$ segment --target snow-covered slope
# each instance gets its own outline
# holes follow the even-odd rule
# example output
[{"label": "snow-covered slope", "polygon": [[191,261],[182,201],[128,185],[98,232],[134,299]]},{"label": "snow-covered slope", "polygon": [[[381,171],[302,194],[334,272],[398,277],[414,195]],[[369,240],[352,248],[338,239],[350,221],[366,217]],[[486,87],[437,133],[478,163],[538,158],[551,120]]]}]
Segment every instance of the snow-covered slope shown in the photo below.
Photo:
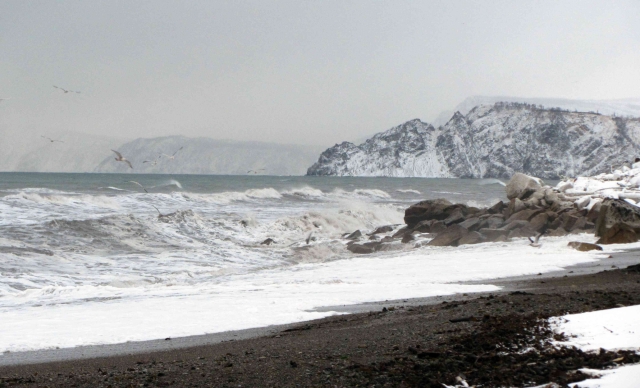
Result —
[{"label": "snow-covered slope", "polygon": [[307,175],[375,176],[393,176],[397,177],[414,176],[451,176],[442,157],[435,153],[436,129],[418,119],[414,119],[390,130],[377,134],[358,146],[349,142],[344,142],[328,149],[322,153],[317,163],[308,170]]},{"label": "snow-covered slope", "polygon": [[307,175],[380,176],[450,177],[470,178],[491,177],[510,177],[515,171],[544,178],[558,178],[562,176],[591,175],[607,171],[613,166],[634,160],[636,156],[640,156],[640,119],[615,117],[591,113],[565,111],[518,103],[497,103],[492,105],[479,105],[465,115],[458,112],[443,126],[437,129],[416,119],[376,135],[359,146],[349,143],[338,144],[322,153],[318,161],[308,169]]},{"label": "snow-covered slope", "polygon": [[38,133],[15,134],[5,133],[0,133],[0,171],[45,172],[92,172],[97,164],[101,162],[104,157],[104,153],[126,141],[127,139],[74,132],[45,132],[44,135],[59,141],[51,142]]},{"label": "snow-covered slope", "polygon": [[472,96],[467,98],[459,104],[451,111],[442,111],[433,121],[433,125],[437,127],[445,124],[452,116],[455,112],[459,112],[465,115],[478,105],[492,105],[498,102],[512,102],[532,104],[538,105],[547,108],[559,108],[565,110],[583,112],[594,112],[606,115],[629,116],[640,117],[640,98],[604,100],[579,100],[555,98],[531,98],[504,96]]},{"label": "snow-covered slope", "polygon": [[[113,153],[108,149],[104,150],[101,163],[95,168],[95,172],[169,173],[178,174],[247,174],[247,170],[256,170],[259,174],[274,175],[304,175],[306,166],[313,162],[321,148],[317,146],[287,145],[271,143],[233,141],[205,138],[190,138],[182,136],[171,136],[154,138],[140,138],[122,145],[117,149],[135,166],[131,170],[127,165],[115,161]],[[158,158],[161,154],[172,155],[176,152],[175,159],[170,159],[165,156]],[[146,160],[157,161],[157,164],[142,162]]]}]

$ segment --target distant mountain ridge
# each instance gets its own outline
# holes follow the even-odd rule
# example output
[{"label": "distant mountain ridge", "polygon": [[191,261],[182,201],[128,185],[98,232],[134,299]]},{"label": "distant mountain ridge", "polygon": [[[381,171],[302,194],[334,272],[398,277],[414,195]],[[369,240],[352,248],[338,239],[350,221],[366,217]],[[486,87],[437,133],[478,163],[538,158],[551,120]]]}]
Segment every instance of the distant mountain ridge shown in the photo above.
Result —
[{"label": "distant mountain ridge", "polygon": [[640,118],[615,117],[598,114],[546,108],[537,105],[522,103],[499,102],[494,104],[476,106],[465,115],[457,111],[446,124],[438,128],[416,119],[378,134],[358,146],[348,142],[337,144],[323,152],[316,163],[307,170],[307,175],[426,177],[451,177],[466,178],[499,177],[507,178],[516,172],[522,172],[544,178],[554,178],[584,174],[590,175],[610,170],[612,165],[617,166],[640,155]]},{"label": "distant mountain ridge", "polygon": [[453,110],[441,112],[431,123],[436,127],[444,125],[452,117],[455,112],[459,112],[465,115],[478,105],[492,105],[498,102],[511,102],[531,104],[537,105],[546,108],[558,108],[571,111],[588,112],[594,112],[606,115],[627,116],[640,117],[640,98],[615,99],[607,100],[580,100],[556,98],[534,98],[503,96],[470,96],[456,106]]},{"label": "distant mountain ridge", "polygon": [[[192,138],[181,136],[169,136],[153,138],[140,138],[121,145],[116,150],[120,152],[135,166],[132,170],[126,164],[114,161],[115,154],[108,155],[95,167],[94,172],[111,173],[153,173],[176,174],[216,174],[245,175],[250,169],[266,175],[304,175],[306,167],[314,160],[323,147],[256,142],[221,140],[206,138]],[[161,155],[172,155],[176,152],[174,160]],[[158,161],[155,166],[152,161]],[[146,159],[151,162],[143,163]]]}]

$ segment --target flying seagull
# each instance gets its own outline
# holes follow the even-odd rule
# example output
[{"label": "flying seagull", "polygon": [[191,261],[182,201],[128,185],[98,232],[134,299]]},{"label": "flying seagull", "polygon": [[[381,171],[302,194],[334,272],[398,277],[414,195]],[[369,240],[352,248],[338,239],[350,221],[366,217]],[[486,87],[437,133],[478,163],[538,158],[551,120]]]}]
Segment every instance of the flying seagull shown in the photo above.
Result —
[{"label": "flying seagull", "polygon": [[148,193],[147,189],[141,184],[139,182],[135,181],[131,181],[133,180],[130,181],[126,181],[126,182],[135,184],[139,186],[147,193]]},{"label": "flying seagull", "polygon": [[544,231],[540,233],[535,237],[535,240],[530,237],[528,237],[530,244],[529,245],[533,247],[537,247],[537,248],[541,247],[542,243],[539,243],[539,241],[540,237],[545,233]]},{"label": "flying seagull", "polygon": [[313,234],[313,230],[312,232],[310,232],[305,241],[306,241],[307,246],[308,245],[312,239]]},{"label": "flying seagull", "polygon": [[154,160],[144,160],[143,163],[152,163],[152,166],[156,166],[158,163],[158,159],[162,157],[160,156],[159,156]]},{"label": "flying seagull", "polygon": [[127,163],[131,169],[133,168],[132,164],[127,159],[123,157],[121,153],[112,149],[112,150],[117,156],[115,159],[116,161],[123,162]]},{"label": "flying seagull", "polygon": [[53,86],[53,87],[58,89],[62,90],[65,94],[70,92],[72,93],[76,93],[80,94],[81,92],[79,91],[67,90],[63,88],[58,87],[54,85]]},{"label": "flying seagull", "polygon": [[159,220],[161,218],[167,217],[171,214],[162,214],[158,208],[156,206],[152,205],[151,206],[155,208],[159,214],[158,216]]},{"label": "flying seagull", "polygon": [[256,174],[260,171],[264,171],[265,170],[263,167],[262,169],[254,170],[248,170],[247,173],[249,173],[254,172],[252,173]]},{"label": "flying seagull", "polygon": [[166,156],[169,160],[174,160],[175,158],[175,154],[176,156],[177,152],[183,149],[183,146],[181,147],[171,155],[168,155],[163,153],[162,155]]},{"label": "flying seagull", "polygon": [[41,137],[46,139],[50,141],[51,143],[58,142],[64,143],[64,141],[59,140],[55,140],[51,138],[44,136],[41,135]]}]

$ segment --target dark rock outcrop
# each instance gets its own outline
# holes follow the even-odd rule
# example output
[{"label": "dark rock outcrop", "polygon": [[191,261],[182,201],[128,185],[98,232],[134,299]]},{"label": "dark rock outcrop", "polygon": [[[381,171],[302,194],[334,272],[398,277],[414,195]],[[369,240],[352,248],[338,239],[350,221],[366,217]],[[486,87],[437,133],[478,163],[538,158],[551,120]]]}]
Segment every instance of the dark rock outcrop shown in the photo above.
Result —
[{"label": "dark rock outcrop", "polygon": [[434,239],[429,242],[428,245],[433,246],[453,246],[457,245],[458,241],[463,237],[469,233],[469,231],[463,227],[457,224],[453,224],[445,230],[437,235]]},{"label": "dark rock outcrop", "polygon": [[597,241],[597,244],[613,244],[637,242],[640,238],[640,208],[632,205],[623,200],[615,199],[605,199],[602,204],[595,226],[595,232],[596,236],[601,238]]}]

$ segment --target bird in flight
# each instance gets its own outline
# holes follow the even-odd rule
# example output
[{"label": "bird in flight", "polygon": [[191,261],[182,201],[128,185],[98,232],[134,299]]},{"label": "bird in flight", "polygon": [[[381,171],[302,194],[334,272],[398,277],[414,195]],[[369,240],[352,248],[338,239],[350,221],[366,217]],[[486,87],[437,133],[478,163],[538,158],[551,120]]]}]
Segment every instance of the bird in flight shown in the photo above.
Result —
[{"label": "bird in flight", "polygon": [[147,193],[148,193],[147,189],[141,184],[139,182],[135,181],[131,181],[133,180],[130,181],[126,181],[126,182],[135,184],[139,186]]},{"label": "bird in flight", "polygon": [[76,93],[80,94],[82,92],[78,91],[69,90],[62,88],[58,87],[54,85],[53,86],[53,87],[61,90],[66,94],[67,93]]},{"label": "bird in flight", "polygon": [[183,149],[183,146],[181,147],[171,155],[168,155],[163,153],[162,155],[166,157],[170,160],[174,160],[177,153],[178,152]]},{"label": "bird in flight", "polygon": [[260,171],[264,171],[266,169],[262,168],[264,169],[252,170],[248,170],[247,173],[252,173],[252,171],[255,175],[256,174]]},{"label": "bird in flight", "polygon": [[540,232],[535,238],[535,240],[530,237],[528,237],[530,244],[529,245],[533,247],[537,247],[537,248],[541,247],[542,243],[539,243],[539,241],[540,237],[546,232]]},{"label": "bird in flight", "polygon": [[50,141],[51,143],[58,142],[64,143],[64,141],[54,139],[44,136],[41,135],[41,137],[46,139]]},{"label": "bird in flight", "polygon": [[170,215],[174,213],[168,214],[162,214],[158,208],[156,206],[152,205],[151,206],[155,208],[159,214],[158,217],[158,219],[162,219],[162,218],[170,216]]},{"label": "bird in flight", "polygon": [[119,162],[124,162],[128,164],[130,168],[134,168],[133,167],[129,160],[128,160],[122,156],[122,154],[117,151],[113,150],[112,151],[118,156],[114,159]]},{"label": "bird in flight", "polygon": [[143,163],[150,163],[153,165],[151,166],[156,166],[158,163],[158,159],[162,157],[160,156],[159,156],[154,160],[144,160]]}]

